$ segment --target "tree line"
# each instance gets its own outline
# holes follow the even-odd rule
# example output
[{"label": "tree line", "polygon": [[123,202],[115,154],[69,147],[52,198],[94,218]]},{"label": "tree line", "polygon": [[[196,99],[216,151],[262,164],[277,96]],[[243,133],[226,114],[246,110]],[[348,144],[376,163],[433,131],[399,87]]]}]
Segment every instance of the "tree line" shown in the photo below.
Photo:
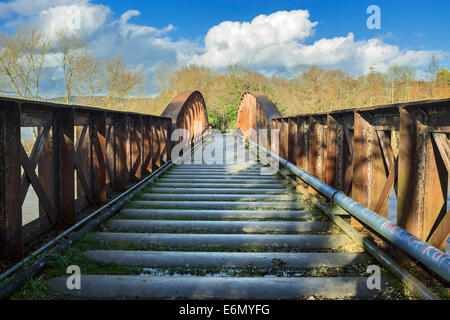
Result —
[{"label": "tree line", "polygon": [[[260,91],[267,95],[285,116],[341,109],[450,97],[450,72],[445,68],[441,68],[435,56],[432,57],[426,71],[426,79],[419,80],[413,65],[391,65],[385,73],[372,68],[365,74],[354,77],[340,70],[325,69],[318,66],[301,65],[286,71],[279,71],[268,76],[236,64],[220,71],[194,65],[181,67],[166,65],[157,69],[150,85],[160,93],[154,98],[148,96],[148,84],[146,76],[140,70],[133,70],[119,55],[106,60],[102,60],[89,53],[88,47],[82,38],[60,29],[52,39],[33,29],[23,29],[14,34],[0,34],[0,94],[14,96],[26,99],[42,100],[41,89],[43,80],[52,83],[60,97],[53,101],[160,115],[162,111],[177,93],[189,90],[200,90],[204,96],[207,104],[210,123],[220,129],[232,128],[236,119],[237,110],[241,95],[245,90]],[[49,72],[56,68],[62,72],[63,81],[55,81]]]},{"label": "tree line", "polygon": [[340,70],[330,70],[315,66],[299,66],[291,70],[279,72],[269,76],[250,70],[238,65],[228,67],[226,72],[216,72],[208,68],[195,66],[190,66],[179,69],[167,66],[160,69],[156,72],[155,80],[162,90],[157,98],[149,101],[145,109],[151,109],[156,115],[180,91],[199,89],[204,94],[211,123],[222,130],[233,127],[241,94],[246,90],[260,91],[267,95],[276,105],[284,116],[321,112],[333,110],[433,99],[450,98],[450,72],[446,69],[439,66],[437,59],[433,56],[427,69],[427,80],[417,80],[415,69],[409,65],[392,65],[383,73],[371,68],[367,74],[354,77]]}]

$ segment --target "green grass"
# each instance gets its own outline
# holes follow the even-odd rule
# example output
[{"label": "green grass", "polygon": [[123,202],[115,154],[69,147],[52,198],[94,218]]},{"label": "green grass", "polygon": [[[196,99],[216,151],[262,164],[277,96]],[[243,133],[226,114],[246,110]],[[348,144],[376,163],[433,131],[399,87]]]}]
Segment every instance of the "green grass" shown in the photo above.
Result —
[{"label": "green grass", "polygon": [[[241,219],[237,217],[235,218],[226,218],[216,217],[218,218],[210,217],[197,217],[193,218],[189,217],[182,217],[160,216],[130,216],[125,213],[120,213],[113,218],[117,219],[138,220],[163,220],[186,221],[244,221],[257,222],[262,221],[260,222],[279,221],[303,221],[307,222],[312,221],[328,221],[328,218],[324,217],[323,219],[321,218],[316,219],[312,217],[310,218],[306,217],[300,220],[296,219],[290,219],[268,218],[243,218]],[[314,219],[316,220],[309,220]]]},{"label": "green grass", "polygon": [[214,245],[208,246],[186,247],[180,247],[153,245],[148,244],[140,245],[132,242],[120,241],[101,241],[96,239],[93,241],[86,242],[83,246],[83,251],[90,250],[122,250],[145,251],[151,250],[152,251],[162,251],[205,252],[279,252],[335,252],[337,249],[328,250],[328,249],[319,250],[315,249],[304,249],[285,247],[261,246],[236,246]]},{"label": "green grass", "polygon": [[52,293],[50,289],[45,285],[44,275],[40,275],[42,276],[35,277],[31,279],[18,291],[11,296],[10,300],[42,300],[57,299],[61,299],[62,297],[56,294]]},{"label": "green grass", "polygon": [[[122,207],[125,209],[174,209],[181,210],[185,209],[188,210],[210,210],[206,208],[188,207],[176,207],[168,205],[161,206],[159,205],[148,205],[146,204],[142,205],[131,202]],[[248,208],[244,207],[234,208],[232,208],[237,210],[240,209],[259,211],[269,210],[278,211],[282,211],[289,210],[289,208],[273,208],[269,207],[265,208],[254,208],[250,207]],[[308,211],[318,211],[315,207],[306,206],[295,210]],[[213,210],[220,210],[220,208],[218,209],[210,209]],[[165,200],[161,200],[159,201],[163,201]],[[274,201],[270,201],[268,202],[272,202]]]},{"label": "green grass", "polygon": [[273,276],[304,277],[333,277],[340,276],[344,273],[349,276],[363,276],[367,267],[367,264],[354,265],[343,267],[322,267],[316,268],[312,267],[308,268],[297,268],[287,267],[284,261],[278,259],[274,259],[271,266],[264,267],[260,267],[250,264],[240,267],[220,266],[216,267],[173,267],[163,268],[159,267],[155,268],[145,268],[143,274],[154,275],[188,275],[197,276],[218,275],[243,277],[260,276],[264,276],[269,275]]},{"label": "green grass", "polygon": [[[286,201],[287,200],[279,199],[263,199],[265,198],[257,199],[248,199],[252,197],[247,195],[247,199],[208,199],[200,200],[198,201],[219,202],[252,202],[250,203],[259,202],[297,202],[302,203],[306,201],[303,199],[294,199]],[[133,200],[138,201],[189,201],[194,202],[198,200],[192,199],[194,200],[174,199],[151,199],[144,196],[139,197],[141,198],[137,198]],[[183,193],[164,193],[165,195],[167,194],[184,195]],[[164,206],[164,208],[168,208],[171,206]],[[161,193],[153,193],[156,194],[163,194]]]},{"label": "green grass", "polygon": [[202,251],[213,252],[217,251],[240,252],[263,252],[268,250],[265,247],[259,246],[237,247],[233,246],[210,246],[188,247],[185,248],[181,247],[157,246],[147,245],[140,245],[130,242],[120,241],[116,241],[106,242],[97,240],[93,242],[84,244],[84,250],[127,250],[144,251],[148,250],[157,251]]},{"label": "green grass", "polygon": [[275,267],[273,268],[257,268],[250,266],[242,268],[222,267],[180,267],[158,268],[153,268],[152,272],[144,271],[144,273],[154,274],[157,273],[167,274],[171,276],[176,274],[179,275],[205,276],[209,275],[222,274],[229,276],[239,276],[243,277],[252,276],[263,276],[269,274],[282,275],[282,270]]},{"label": "green grass", "polygon": [[434,286],[429,288],[431,289],[437,294],[439,298],[446,300],[450,299],[450,288],[446,288],[441,286]]},{"label": "green grass", "polygon": [[381,268],[381,276],[386,279],[386,288],[383,293],[386,298],[395,299],[406,299],[409,297],[415,297],[414,295],[406,286],[402,281],[392,275],[389,271],[384,268]]},{"label": "green grass", "polygon": [[[138,268],[132,268],[120,266],[102,264],[85,257],[82,252],[89,249],[99,247],[108,248],[102,244],[102,242],[94,237],[93,234],[88,234],[76,243],[73,247],[69,248],[61,254],[48,254],[49,261],[43,274],[32,278],[18,291],[10,299],[21,300],[34,300],[61,299],[61,296],[54,295],[46,285],[45,280],[55,277],[62,276],[69,276],[66,272],[68,266],[73,265],[79,266],[82,274],[109,274],[113,275],[138,274],[142,273],[142,269]],[[116,245],[117,250],[134,250],[137,248],[128,244]]]}]

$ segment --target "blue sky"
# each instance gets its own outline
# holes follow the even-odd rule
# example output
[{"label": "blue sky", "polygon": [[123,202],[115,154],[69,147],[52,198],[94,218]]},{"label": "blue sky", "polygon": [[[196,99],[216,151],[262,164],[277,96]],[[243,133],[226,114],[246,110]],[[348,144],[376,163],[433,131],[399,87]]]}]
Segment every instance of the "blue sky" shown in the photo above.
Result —
[{"label": "blue sky", "polygon": [[[33,26],[51,35],[55,29],[66,26],[74,12],[80,16],[80,26],[71,29],[85,38],[92,53],[100,58],[108,58],[116,54],[121,54],[133,68],[140,69],[151,77],[154,71],[164,64],[182,66],[192,64],[202,65],[220,70],[231,64],[238,63],[258,71],[270,73],[275,70],[288,69],[300,64],[319,65],[328,68],[337,68],[354,75],[368,72],[371,66],[383,72],[392,64],[411,63],[417,70],[421,78],[431,57],[434,53],[443,67],[449,67],[450,55],[450,44],[449,40],[450,20],[447,16],[450,11],[450,1],[357,1],[353,0],[337,1],[313,0],[294,1],[238,0],[216,1],[167,1],[53,0],[13,0],[0,2],[0,30],[10,32],[22,26]],[[367,7],[374,4],[381,8],[381,30],[370,30],[366,27]],[[58,69],[55,65],[54,79],[58,77]]]},{"label": "blue sky", "polygon": [[[170,23],[177,27],[174,37],[193,38],[203,38],[209,28],[225,20],[236,21],[249,21],[261,14],[268,14],[282,10],[308,9],[314,21],[319,21],[320,27],[316,33],[316,37],[331,37],[352,32],[359,38],[369,38],[375,36],[385,36],[391,32],[389,39],[399,45],[418,49],[443,50],[450,51],[449,33],[450,29],[450,20],[448,16],[450,9],[450,1],[440,0],[408,0],[375,1],[349,0],[340,1],[320,0],[288,0],[280,1],[266,0],[190,1],[150,1],[134,0],[132,5],[126,2],[110,1],[100,1],[109,5],[116,15],[131,8],[141,11],[141,15],[134,20],[138,24],[149,24],[161,28]],[[371,3],[379,6],[381,10],[382,30],[370,30],[366,28],[366,9]]]}]

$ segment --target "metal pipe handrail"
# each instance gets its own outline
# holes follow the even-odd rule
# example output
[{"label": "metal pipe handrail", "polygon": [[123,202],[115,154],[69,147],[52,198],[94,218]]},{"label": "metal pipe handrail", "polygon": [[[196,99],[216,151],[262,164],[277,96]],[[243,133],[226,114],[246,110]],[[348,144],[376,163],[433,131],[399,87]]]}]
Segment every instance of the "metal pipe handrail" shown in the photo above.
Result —
[{"label": "metal pipe handrail", "polygon": [[397,225],[358,203],[341,192],[335,189],[309,174],[292,163],[269,150],[235,132],[234,135],[257,148],[294,173],[299,178],[346,211],[351,215],[377,232],[405,252],[419,261],[447,281],[450,281],[450,256],[431,245],[423,241]]}]

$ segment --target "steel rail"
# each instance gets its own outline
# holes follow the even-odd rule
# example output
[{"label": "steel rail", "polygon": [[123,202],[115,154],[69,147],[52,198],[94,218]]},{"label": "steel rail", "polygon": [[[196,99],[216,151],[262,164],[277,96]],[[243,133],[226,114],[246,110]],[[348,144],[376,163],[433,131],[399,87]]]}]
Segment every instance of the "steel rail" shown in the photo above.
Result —
[{"label": "steel rail", "polygon": [[269,150],[235,132],[235,136],[260,150],[260,152],[267,154],[277,162],[291,171],[298,177],[332,202],[336,204],[360,221],[370,227],[406,253],[419,261],[447,281],[450,282],[450,256],[408,232],[397,225],[358,203],[341,192],[335,189],[309,174],[292,163]]}]

